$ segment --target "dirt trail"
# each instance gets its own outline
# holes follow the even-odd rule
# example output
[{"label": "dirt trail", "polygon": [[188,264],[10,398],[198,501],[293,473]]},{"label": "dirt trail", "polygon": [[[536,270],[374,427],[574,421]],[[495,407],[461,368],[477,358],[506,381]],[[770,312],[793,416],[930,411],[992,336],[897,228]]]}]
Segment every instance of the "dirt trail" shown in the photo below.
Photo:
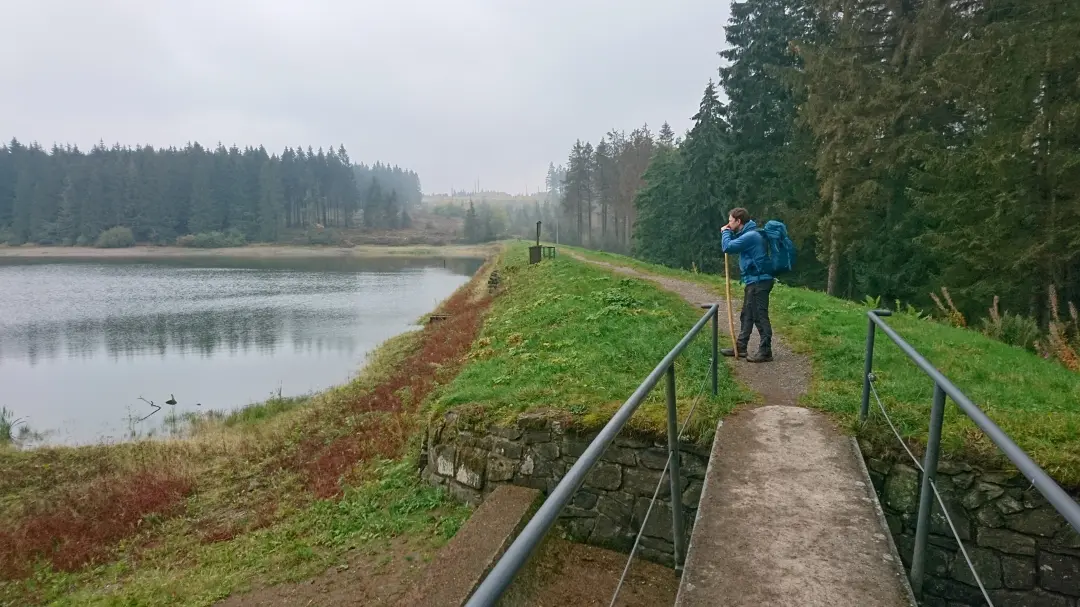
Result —
[{"label": "dirt trail", "polygon": [[[767,404],[794,406],[798,404],[799,397],[807,391],[810,385],[811,365],[807,357],[792,351],[774,328],[773,345],[774,360],[769,363],[756,364],[729,360],[739,381],[761,397],[762,402]],[[587,259],[573,253],[567,253],[574,259],[606,268],[618,274],[650,281],[678,295],[693,305],[719,303],[721,347],[731,347],[731,339],[727,321],[727,306],[722,295],[698,284],[674,278],[654,275],[623,266]],[[732,312],[737,332],[739,324],[740,301],[734,300]],[[755,329],[749,344],[749,352],[755,352],[760,339]],[[739,285],[732,284],[733,290]]]}]

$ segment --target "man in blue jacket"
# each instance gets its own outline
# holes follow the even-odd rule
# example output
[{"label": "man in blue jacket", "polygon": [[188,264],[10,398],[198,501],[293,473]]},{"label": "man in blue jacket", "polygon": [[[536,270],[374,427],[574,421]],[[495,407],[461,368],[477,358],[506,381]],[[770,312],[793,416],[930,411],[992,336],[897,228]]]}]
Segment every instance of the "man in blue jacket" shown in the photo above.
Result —
[{"label": "man in blue jacket", "polygon": [[[729,223],[722,228],[722,248],[724,253],[739,254],[739,264],[741,277],[745,286],[743,303],[740,317],[741,327],[736,341],[740,358],[745,356],[748,362],[767,362],[773,360],[771,347],[772,331],[768,313],[770,293],[774,283],[773,277],[761,269],[767,267],[767,245],[763,235],[759,233],[747,210],[740,207],[729,212]],[[760,343],[758,352],[750,357],[747,353],[748,342],[754,325],[758,329]],[[735,356],[733,348],[726,348],[721,351],[724,356]]]}]

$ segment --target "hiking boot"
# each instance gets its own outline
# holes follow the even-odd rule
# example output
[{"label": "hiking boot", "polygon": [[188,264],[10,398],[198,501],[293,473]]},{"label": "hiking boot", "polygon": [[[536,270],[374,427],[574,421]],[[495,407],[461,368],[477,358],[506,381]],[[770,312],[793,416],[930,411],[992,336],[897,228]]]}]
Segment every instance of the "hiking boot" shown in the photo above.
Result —
[{"label": "hiking boot", "polygon": [[773,356],[771,352],[764,352],[760,351],[753,356],[747,357],[747,362],[754,363],[758,363],[769,362],[773,361]]},{"label": "hiking boot", "polygon": [[[730,348],[724,348],[720,350],[720,355],[727,357],[734,357],[735,353],[734,349]],[[740,348],[739,353],[739,358],[745,359],[748,357],[747,353],[745,349]]]}]

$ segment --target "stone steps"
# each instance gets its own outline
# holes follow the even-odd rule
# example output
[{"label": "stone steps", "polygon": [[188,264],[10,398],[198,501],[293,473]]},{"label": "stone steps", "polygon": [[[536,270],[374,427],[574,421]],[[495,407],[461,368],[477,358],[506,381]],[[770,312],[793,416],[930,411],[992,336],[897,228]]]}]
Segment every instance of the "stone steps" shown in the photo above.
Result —
[{"label": "stone steps", "polygon": [[429,566],[422,581],[399,604],[405,606],[424,605],[430,607],[457,607],[463,605],[484,576],[493,566],[527,522],[540,495],[539,491],[526,487],[503,485],[492,491],[448,544],[439,551]]}]

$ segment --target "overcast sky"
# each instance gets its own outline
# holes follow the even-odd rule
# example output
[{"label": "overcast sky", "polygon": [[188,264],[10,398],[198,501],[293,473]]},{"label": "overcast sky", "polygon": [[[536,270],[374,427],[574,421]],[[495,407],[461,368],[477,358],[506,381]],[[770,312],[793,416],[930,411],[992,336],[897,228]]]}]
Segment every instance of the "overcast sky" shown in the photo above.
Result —
[{"label": "overcast sky", "polygon": [[707,80],[715,77],[730,3],[722,0],[213,0],[0,0],[0,138],[88,146],[96,142],[182,146],[187,142],[264,145],[274,153],[287,146],[345,145],[354,161],[381,160],[417,170],[427,193],[467,188],[479,177],[482,187],[518,193],[542,185],[549,160],[563,163],[575,138],[596,140],[612,127],[630,129],[646,122],[655,130],[667,119],[679,135],[688,128]]}]

